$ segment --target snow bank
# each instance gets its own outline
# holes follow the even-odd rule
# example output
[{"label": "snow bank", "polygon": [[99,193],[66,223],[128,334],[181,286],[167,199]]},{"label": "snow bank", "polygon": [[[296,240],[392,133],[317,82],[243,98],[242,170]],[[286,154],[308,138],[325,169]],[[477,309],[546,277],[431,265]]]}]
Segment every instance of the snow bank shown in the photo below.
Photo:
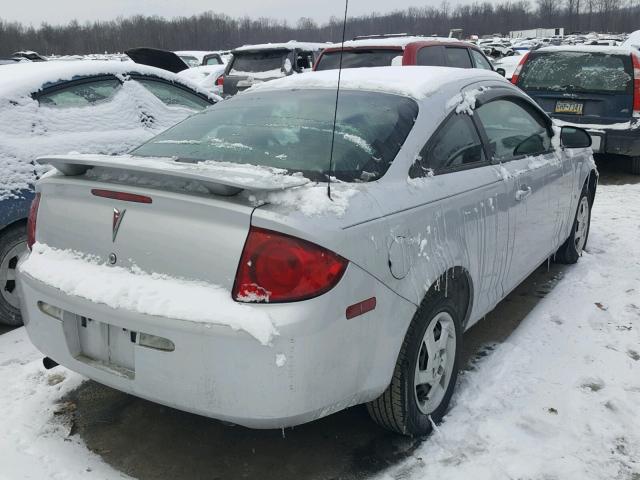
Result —
[{"label": "snow bank", "polygon": [[[508,82],[505,78],[494,72],[486,70],[439,67],[431,67],[414,66],[410,67],[381,67],[350,69],[343,69],[341,75],[341,88],[348,89],[376,91],[399,94],[419,99],[429,97],[450,83],[468,79],[470,83],[474,81],[490,80]],[[317,88],[336,89],[339,70],[327,70],[296,75],[256,85],[246,91],[251,92],[262,90],[279,90],[301,88]]]},{"label": "snow bank", "polygon": [[567,268],[565,276],[549,295],[540,302],[512,335],[473,370],[463,375],[450,411],[441,425],[413,454],[411,458],[381,475],[386,479],[424,480],[435,478],[444,480],[561,479],[640,479],[640,245],[637,241],[640,212],[640,185],[599,186],[587,250],[577,265]]},{"label": "snow bank", "polygon": [[243,305],[233,301],[229,291],[222,287],[205,282],[176,278],[161,274],[145,272],[135,266],[130,269],[103,264],[95,257],[68,250],[60,250],[36,242],[31,254],[19,267],[21,273],[26,274],[71,296],[76,296],[117,309],[127,310],[136,313],[199,323],[224,325],[236,330],[244,330],[266,346],[277,332],[267,313],[248,305]]}]

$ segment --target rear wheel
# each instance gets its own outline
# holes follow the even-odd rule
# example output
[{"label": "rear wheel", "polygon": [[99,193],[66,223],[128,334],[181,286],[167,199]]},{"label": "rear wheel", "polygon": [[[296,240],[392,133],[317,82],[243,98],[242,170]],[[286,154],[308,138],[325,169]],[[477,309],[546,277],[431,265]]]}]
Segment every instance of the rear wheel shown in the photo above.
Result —
[{"label": "rear wheel", "polygon": [[575,218],[571,234],[564,244],[560,248],[556,254],[556,262],[567,264],[573,264],[577,262],[583,251],[586,245],[590,228],[591,210],[591,204],[589,200],[589,193],[586,184],[581,193]]},{"label": "rear wheel", "polygon": [[17,293],[16,277],[17,265],[19,258],[27,249],[26,240],[26,233],[24,225],[18,225],[8,229],[0,234],[0,323],[8,325],[17,326],[22,325],[22,318],[20,312],[20,305]]},{"label": "rear wheel", "polygon": [[397,362],[391,383],[385,392],[377,399],[367,404],[368,411],[374,421],[383,427],[409,436],[422,436],[431,432],[433,426],[442,420],[452,396],[458,373],[462,342],[461,316],[459,312],[459,305],[454,296],[445,297],[442,292],[434,291],[427,296],[412,321],[404,340]]},{"label": "rear wheel", "polygon": [[640,175],[640,156],[635,156],[637,157],[631,157],[630,160],[630,173],[636,175]]}]

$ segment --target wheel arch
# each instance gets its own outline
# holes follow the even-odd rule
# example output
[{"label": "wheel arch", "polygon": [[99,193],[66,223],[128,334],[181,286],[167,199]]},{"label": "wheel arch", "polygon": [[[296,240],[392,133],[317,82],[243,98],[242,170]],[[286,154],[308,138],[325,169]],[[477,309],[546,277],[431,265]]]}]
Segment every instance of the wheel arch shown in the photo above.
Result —
[{"label": "wheel arch", "polygon": [[455,266],[449,268],[440,275],[431,285],[424,296],[416,312],[417,313],[424,303],[429,301],[433,296],[440,295],[443,291],[445,297],[453,295],[462,308],[460,312],[462,321],[462,326],[464,331],[469,321],[473,305],[474,289],[472,278],[467,269],[461,266]]}]

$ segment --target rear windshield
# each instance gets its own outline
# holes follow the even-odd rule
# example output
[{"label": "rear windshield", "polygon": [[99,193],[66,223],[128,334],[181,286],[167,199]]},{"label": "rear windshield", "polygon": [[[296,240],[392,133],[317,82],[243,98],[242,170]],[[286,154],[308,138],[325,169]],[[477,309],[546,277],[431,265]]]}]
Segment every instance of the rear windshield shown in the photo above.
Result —
[{"label": "rear windshield", "polygon": [[267,50],[263,51],[234,53],[232,66],[230,70],[230,74],[242,74],[248,72],[264,72],[275,71],[279,72],[283,66],[285,58],[289,55],[289,51],[285,50]]},{"label": "rear windshield", "polygon": [[282,168],[292,172],[300,172],[312,180],[325,181],[329,172],[338,179],[349,182],[371,181],[380,178],[388,169],[413,126],[418,110],[416,102],[409,98],[391,94],[345,90],[340,92],[336,126],[333,165],[329,168],[336,91],[326,90],[272,91],[247,93],[219,103],[202,113],[191,117],[161,134],[132,152],[135,156],[174,157],[184,161],[220,161]]},{"label": "rear windshield", "polygon": [[[347,68],[373,67],[384,66],[391,66],[394,58],[398,57],[402,58],[403,53],[402,50],[385,50],[381,49],[367,50],[362,50],[345,51],[343,52],[342,67]],[[333,51],[331,52],[326,52],[321,56],[316,67],[316,71],[338,69],[340,64],[340,51]]]},{"label": "rear windshield", "polygon": [[523,69],[518,86],[525,90],[540,90],[570,92],[601,93],[632,93],[632,67],[629,55],[621,55],[596,52],[540,52],[531,54]]}]

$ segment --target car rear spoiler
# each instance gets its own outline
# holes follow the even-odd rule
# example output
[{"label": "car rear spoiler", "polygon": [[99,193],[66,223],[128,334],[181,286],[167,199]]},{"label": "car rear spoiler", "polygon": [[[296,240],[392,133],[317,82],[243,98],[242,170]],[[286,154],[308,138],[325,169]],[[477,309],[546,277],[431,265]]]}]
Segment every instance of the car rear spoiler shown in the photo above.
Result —
[{"label": "car rear spoiler", "polygon": [[[169,158],[136,157],[129,155],[114,156],[104,155],[63,155],[41,157],[37,159],[38,163],[52,166],[66,176],[78,176],[97,166],[120,173],[125,172],[140,174],[146,174],[165,179],[178,179],[196,182],[205,187],[210,193],[226,196],[232,196],[243,190],[262,191],[278,191],[307,184],[310,180],[300,175],[291,175],[286,170],[268,167],[224,162],[187,162]],[[122,176],[118,174],[118,181],[122,181]]]}]

